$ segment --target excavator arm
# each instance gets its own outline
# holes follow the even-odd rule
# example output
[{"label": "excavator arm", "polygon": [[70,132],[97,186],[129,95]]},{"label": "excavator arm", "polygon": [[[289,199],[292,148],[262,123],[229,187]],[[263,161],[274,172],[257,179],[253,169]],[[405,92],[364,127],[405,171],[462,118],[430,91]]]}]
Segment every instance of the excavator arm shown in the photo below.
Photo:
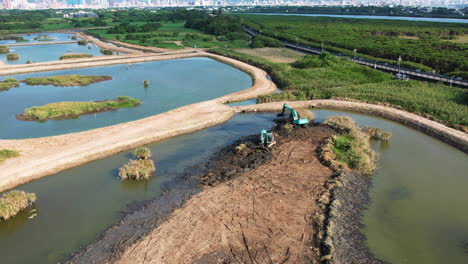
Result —
[{"label": "excavator arm", "polygon": [[290,113],[290,118],[291,118],[293,123],[297,125],[305,125],[309,123],[309,120],[306,118],[301,119],[299,114],[293,109],[294,108],[289,107],[285,102],[282,109],[282,112],[277,115],[278,117],[282,117],[284,116],[286,111],[289,111]]}]

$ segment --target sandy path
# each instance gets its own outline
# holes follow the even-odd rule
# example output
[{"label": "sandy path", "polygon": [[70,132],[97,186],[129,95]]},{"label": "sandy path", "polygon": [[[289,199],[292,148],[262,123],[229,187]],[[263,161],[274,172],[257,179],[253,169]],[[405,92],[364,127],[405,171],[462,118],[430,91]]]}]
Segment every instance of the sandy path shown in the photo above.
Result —
[{"label": "sandy path", "polygon": [[[312,100],[308,101],[288,101],[287,104],[294,108],[308,108],[312,107],[338,109],[351,111],[374,115],[398,122],[416,129],[441,140],[467,153],[468,153],[468,134],[463,132],[446,126],[442,124],[417,115],[409,112],[389,107],[365,103],[343,101],[339,100]],[[243,112],[270,111],[281,111],[284,102],[272,102],[274,103],[269,103],[254,105],[240,106],[236,107],[236,111]]]},{"label": "sandy path", "polygon": [[321,164],[317,157],[316,148],[324,137],[336,133],[330,129],[316,127],[309,129],[298,138],[278,138],[282,142],[273,151],[273,159],[254,170],[248,172],[231,181],[212,187],[208,187],[185,203],[183,207],[174,211],[165,222],[140,241],[127,248],[120,259],[114,263],[124,264],[131,263],[299,263],[318,263],[311,247],[313,231],[311,219],[318,207],[316,202],[323,185],[332,173],[328,168]]},{"label": "sandy path", "polygon": [[[224,102],[255,98],[260,95],[274,93],[277,89],[274,83],[267,79],[267,73],[255,67],[242,62],[216,55],[207,54],[208,57],[224,62],[240,69],[252,75],[255,82],[251,88],[229,95],[209,101],[194,104],[150,117],[126,123],[82,132],[43,138],[15,140],[0,140],[0,149],[13,149],[20,152],[20,157],[9,159],[0,165],[0,192],[39,178],[98,159],[106,157],[132,148],[175,136],[200,130],[226,121],[236,113],[233,108],[223,105]],[[171,59],[192,56],[200,56],[204,54],[193,54],[156,56],[160,59]],[[68,66],[58,64],[59,67]]]},{"label": "sandy path", "polygon": [[81,32],[71,32],[69,33],[73,33],[78,37],[84,39],[98,47],[102,49],[106,49],[111,50],[116,52],[129,53],[142,53],[140,50],[129,48],[118,46],[111,45],[96,38],[92,36],[85,34]]}]

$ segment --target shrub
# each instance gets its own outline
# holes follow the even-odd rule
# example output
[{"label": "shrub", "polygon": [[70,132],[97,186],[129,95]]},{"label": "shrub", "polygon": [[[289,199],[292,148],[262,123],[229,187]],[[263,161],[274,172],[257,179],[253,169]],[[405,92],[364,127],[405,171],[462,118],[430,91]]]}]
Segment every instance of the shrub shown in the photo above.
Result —
[{"label": "shrub", "polygon": [[285,45],[279,41],[279,40],[269,37],[261,35],[258,35],[253,38],[251,46],[253,48],[273,47],[282,47]]},{"label": "shrub", "polygon": [[141,147],[136,149],[132,152],[135,157],[139,160],[146,160],[150,159],[152,154],[151,153],[150,149],[149,149],[145,147]]},{"label": "shrub", "polygon": [[154,173],[156,169],[155,168],[154,163],[152,160],[146,159],[140,159],[138,160],[131,160],[126,164],[119,169],[119,175],[122,180],[129,179],[140,180],[149,179]]},{"label": "shrub", "polygon": [[88,41],[83,39],[81,40],[80,40],[77,42],[79,46],[80,45],[87,45],[88,43]]},{"label": "shrub", "polygon": [[0,220],[7,220],[12,217],[16,215],[20,211],[25,209],[31,205],[36,201],[36,195],[33,193],[27,193],[23,191],[14,190],[3,194],[0,200]]},{"label": "shrub", "polygon": [[0,46],[0,54],[5,54],[9,52],[9,50],[7,46],[1,45]]},{"label": "shrub", "polygon": [[73,40],[77,40],[77,37],[76,36],[72,36],[71,39]]},{"label": "shrub", "polygon": [[144,87],[148,87],[149,85],[149,81],[148,80],[144,80]]},{"label": "shrub", "polygon": [[104,49],[99,50],[101,51],[101,54],[106,55],[113,55],[113,51],[112,50]]},{"label": "shrub", "polygon": [[329,126],[334,129],[340,132],[349,132],[353,130],[357,130],[359,128],[358,127],[354,120],[347,116],[330,116],[325,120],[324,124]]},{"label": "shrub", "polygon": [[8,61],[9,60],[17,60],[19,59],[19,55],[15,53],[10,53],[6,55]]}]

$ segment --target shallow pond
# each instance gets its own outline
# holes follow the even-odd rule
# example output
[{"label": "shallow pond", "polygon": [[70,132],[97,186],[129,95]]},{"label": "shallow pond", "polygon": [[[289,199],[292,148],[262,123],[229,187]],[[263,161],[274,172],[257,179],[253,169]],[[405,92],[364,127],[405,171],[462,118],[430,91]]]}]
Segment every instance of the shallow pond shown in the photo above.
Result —
[{"label": "shallow pond", "polygon": [[[468,263],[468,255],[463,252],[462,244],[468,237],[468,211],[464,209],[468,199],[465,189],[468,185],[467,168],[467,155],[446,144],[415,130],[384,119],[359,114],[325,110],[314,110],[318,122],[331,115],[349,115],[362,126],[374,126],[393,133],[389,144],[374,144],[375,149],[380,155],[379,168],[373,177],[373,185],[370,190],[371,201],[362,219],[366,227],[362,230],[368,239],[367,244],[377,257],[394,264],[411,263]],[[127,152],[94,162],[23,185],[19,189],[37,193],[38,201],[35,207],[39,213],[34,219],[27,219],[31,214],[30,210],[0,225],[0,253],[5,263],[55,263],[67,254],[90,242],[115,221],[126,204],[159,196],[162,186],[174,180],[176,176],[191,166],[206,160],[214,151],[244,135],[258,133],[259,129],[271,127],[274,113],[237,115],[224,124],[191,134],[150,145],[156,159],[157,175],[152,181],[133,184],[123,183],[117,178],[117,169],[130,157]]]},{"label": "shallow pond", "polygon": [[468,185],[468,155],[442,142],[415,130],[387,120],[359,114],[345,113],[334,111],[321,110],[315,111],[318,121],[323,120],[325,116],[338,114],[351,116],[362,126],[369,126],[378,127],[393,134],[388,144],[375,144],[375,150],[380,154],[379,167],[375,174],[370,192],[371,201],[361,220],[365,226],[363,232],[367,238],[367,244],[370,249],[378,258],[393,264],[416,263],[432,264],[449,263],[468,263],[468,252],[464,252],[462,245],[468,241],[468,211],[466,207],[468,203],[467,189]]},{"label": "shallow pond", "polygon": [[[92,75],[111,75],[113,80],[92,84],[85,87],[73,87],[33,86],[22,84],[18,87],[0,93],[0,138],[6,139],[17,138],[26,138],[48,136],[81,131],[135,120],[164,112],[181,106],[212,99],[234,92],[249,88],[252,83],[250,76],[243,72],[230,66],[208,58],[192,58],[176,60],[150,62],[128,65],[116,65],[100,67],[25,74],[10,76],[20,80],[30,77],[50,76],[71,74]],[[77,119],[63,120],[51,120],[42,123],[33,121],[21,121],[16,119],[16,114],[22,113],[25,108],[63,101],[88,101],[114,99],[118,96],[129,96],[142,100],[142,104],[136,107],[114,111],[82,116]],[[142,80],[149,80],[150,86],[145,88]]]},{"label": "shallow pond", "polygon": [[145,200],[161,195],[162,185],[175,181],[175,177],[191,166],[207,160],[218,149],[233,142],[243,136],[257,133],[264,128],[272,127],[272,114],[245,114],[236,116],[224,124],[216,126],[191,134],[178,137],[148,146],[151,150],[157,167],[156,177],[149,181],[135,183],[121,182],[117,175],[118,168],[124,164],[131,156],[128,151],[108,158],[96,161],[23,185],[19,189],[36,193],[38,198],[35,208],[38,214],[34,219],[27,219],[31,214],[31,210],[25,212],[6,222],[0,223],[0,254],[2,258],[2,263],[56,263],[67,254],[71,253],[96,239],[99,234],[116,221],[125,205],[135,201]]},{"label": "shallow pond", "polygon": [[0,54],[0,61],[1,61],[7,64],[25,64],[28,60],[32,62],[42,62],[59,60],[60,56],[67,54],[71,54],[80,53],[90,54],[94,56],[102,56],[100,48],[92,45],[79,45],[76,43],[71,43],[67,44],[61,44],[41,45],[19,46],[9,47],[10,53],[15,53],[19,55],[19,60],[7,60],[6,54]]},{"label": "shallow pond", "polygon": [[[0,45],[10,44],[35,43],[59,42],[64,41],[72,41],[71,37],[72,38],[73,34],[65,33],[33,33],[35,34],[30,34],[16,35],[22,37],[28,41],[22,42],[17,42],[14,40],[0,40]],[[36,40],[33,38],[39,37],[41,36],[44,38],[51,39],[46,41],[41,41],[37,39]]]}]

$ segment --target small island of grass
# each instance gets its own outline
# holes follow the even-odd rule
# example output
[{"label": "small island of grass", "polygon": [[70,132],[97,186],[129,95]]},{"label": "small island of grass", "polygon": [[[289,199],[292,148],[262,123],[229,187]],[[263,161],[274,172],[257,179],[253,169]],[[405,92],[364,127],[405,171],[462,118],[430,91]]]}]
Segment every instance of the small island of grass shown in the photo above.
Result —
[{"label": "small island of grass", "polygon": [[15,157],[19,156],[19,153],[16,151],[8,149],[3,149],[1,150],[0,151],[0,163],[1,163],[6,160],[6,159]]},{"label": "small island of grass", "polygon": [[72,59],[87,58],[93,57],[93,55],[89,54],[79,53],[76,53],[72,54],[67,54],[60,56],[60,60]]},{"label": "small island of grass", "polygon": [[6,91],[12,88],[18,87],[19,85],[19,81],[13,78],[6,78],[5,80],[1,81],[0,82],[0,91]]},{"label": "small island of grass", "polygon": [[25,109],[24,113],[17,115],[17,119],[27,121],[44,121],[54,119],[69,119],[78,118],[79,116],[101,112],[109,111],[121,108],[127,108],[134,107],[140,104],[140,100],[125,96],[120,96],[113,100],[98,101],[78,102],[61,102],[53,103],[42,106],[36,106]]},{"label": "small island of grass", "polygon": [[13,60],[17,60],[19,59],[19,55],[15,53],[9,53],[5,56],[8,58],[6,59],[10,61]]},{"label": "small island of grass", "polygon": [[88,75],[63,75],[59,76],[45,77],[40,77],[26,78],[23,82],[29,85],[43,85],[64,86],[86,86],[91,84],[109,80],[112,80],[112,77],[107,75],[98,76]]},{"label": "small island of grass", "polygon": [[9,52],[9,50],[7,46],[1,45],[0,46],[0,54],[5,54]]},{"label": "small island of grass", "polygon": [[15,190],[3,194],[0,200],[0,221],[4,220],[8,220],[9,218],[13,217],[21,211],[32,205],[36,200],[36,195],[33,193],[27,193],[23,191]]}]

